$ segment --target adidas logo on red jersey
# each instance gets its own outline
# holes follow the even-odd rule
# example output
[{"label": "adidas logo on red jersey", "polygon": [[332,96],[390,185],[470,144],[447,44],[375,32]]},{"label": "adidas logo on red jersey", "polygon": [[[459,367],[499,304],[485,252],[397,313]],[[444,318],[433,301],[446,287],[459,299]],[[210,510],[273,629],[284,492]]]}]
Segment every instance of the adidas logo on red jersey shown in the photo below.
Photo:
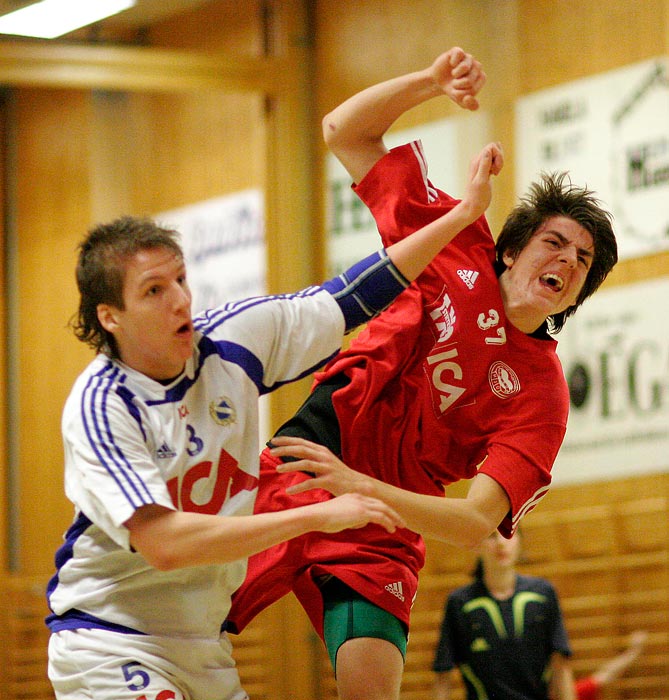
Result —
[{"label": "adidas logo on red jersey", "polygon": [[458,269],[457,272],[458,276],[462,279],[468,288],[468,289],[472,290],[479,275],[479,272],[470,270]]}]

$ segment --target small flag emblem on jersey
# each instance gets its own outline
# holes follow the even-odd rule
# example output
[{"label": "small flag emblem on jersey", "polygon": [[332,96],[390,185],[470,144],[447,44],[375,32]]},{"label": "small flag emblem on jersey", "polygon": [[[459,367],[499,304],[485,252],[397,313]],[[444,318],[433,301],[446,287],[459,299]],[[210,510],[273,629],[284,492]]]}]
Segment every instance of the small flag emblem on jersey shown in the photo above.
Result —
[{"label": "small flag emblem on jersey", "polygon": [[405,598],[403,593],[403,589],[402,582],[395,582],[385,586],[385,590],[391,593],[403,602],[404,602]]},{"label": "small flag emblem on jersey", "polygon": [[212,418],[217,424],[224,426],[236,422],[236,411],[229,398],[223,396],[211,402],[209,406],[209,411]]}]

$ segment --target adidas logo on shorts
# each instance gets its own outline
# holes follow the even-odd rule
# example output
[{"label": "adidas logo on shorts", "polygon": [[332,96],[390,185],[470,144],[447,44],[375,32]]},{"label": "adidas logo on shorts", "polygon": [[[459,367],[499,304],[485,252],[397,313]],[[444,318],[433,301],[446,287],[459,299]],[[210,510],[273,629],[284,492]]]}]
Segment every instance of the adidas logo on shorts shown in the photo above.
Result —
[{"label": "adidas logo on shorts", "polygon": [[385,590],[391,593],[403,602],[404,602],[405,598],[403,592],[403,587],[401,582],[395,582],[385,586]]}]

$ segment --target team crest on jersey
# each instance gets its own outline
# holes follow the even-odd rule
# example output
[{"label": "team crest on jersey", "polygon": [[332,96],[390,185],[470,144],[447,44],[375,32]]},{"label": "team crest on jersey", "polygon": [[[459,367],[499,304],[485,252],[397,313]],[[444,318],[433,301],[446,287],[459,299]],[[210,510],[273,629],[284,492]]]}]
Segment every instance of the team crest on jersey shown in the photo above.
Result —
[{"label": "team crest on jersey", "polygon": [[223,396],[211,402],[209,406],[209,411],[213,420],[220,425],[225,426],[233,423],[237,420],[236,411],[230,399],[224,396]]},{"label": "team crest on jersey", "polygon": [[489,644],[486,639],[478,636],[472,643],[470,648],[472,652],[482,652],[487,651],[491,648]]},{"label": "team crest on jersey", "polygon": [[496,361],[491,364],[488,373],[488,377],[490,386],[494,394],[501,398],[507,398],[519,392],[520,388],[520,382],[515,371],[502,361]]},{"label": "team crest on jersey", "polygon": [[443,297],[437,306],[430,311],[430,317],[434,322],[438,337],[436,343],[439,344],[448,340],[453,333],[456,320],[456,313],[448,294],[445,291]]}]

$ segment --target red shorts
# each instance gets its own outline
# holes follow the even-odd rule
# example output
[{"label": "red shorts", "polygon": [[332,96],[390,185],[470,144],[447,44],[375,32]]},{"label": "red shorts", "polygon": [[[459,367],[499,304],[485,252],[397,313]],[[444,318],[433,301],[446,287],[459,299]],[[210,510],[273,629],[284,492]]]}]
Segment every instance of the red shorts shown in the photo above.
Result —
[{"label": "red shorts", "polygon": [[[376,524],[363,528],[332,534],[312,532],[273,547],[250,558],[246,580],[234,595],[227,623],[229,631],[237,634],[262,610],[291,591],[295,594],[308,615],[316,632],[323,637],[323,604],[318,582],[325,576],[334,575],[371,602],[394,615],[408,627],[411,609],[417,590],[419,570],[424,566],[425,549],[422,537],[405,528],[392,534]],[[330,494],[322,490],[315,490],[294,496],[285,493],[285,488],[292,483],[311,478],[303,473],[277,473],[275,467],[280,462],[265,451],[261,454],[259,490],[255,508],[256,513],[277,511],[332,498]]]}]

